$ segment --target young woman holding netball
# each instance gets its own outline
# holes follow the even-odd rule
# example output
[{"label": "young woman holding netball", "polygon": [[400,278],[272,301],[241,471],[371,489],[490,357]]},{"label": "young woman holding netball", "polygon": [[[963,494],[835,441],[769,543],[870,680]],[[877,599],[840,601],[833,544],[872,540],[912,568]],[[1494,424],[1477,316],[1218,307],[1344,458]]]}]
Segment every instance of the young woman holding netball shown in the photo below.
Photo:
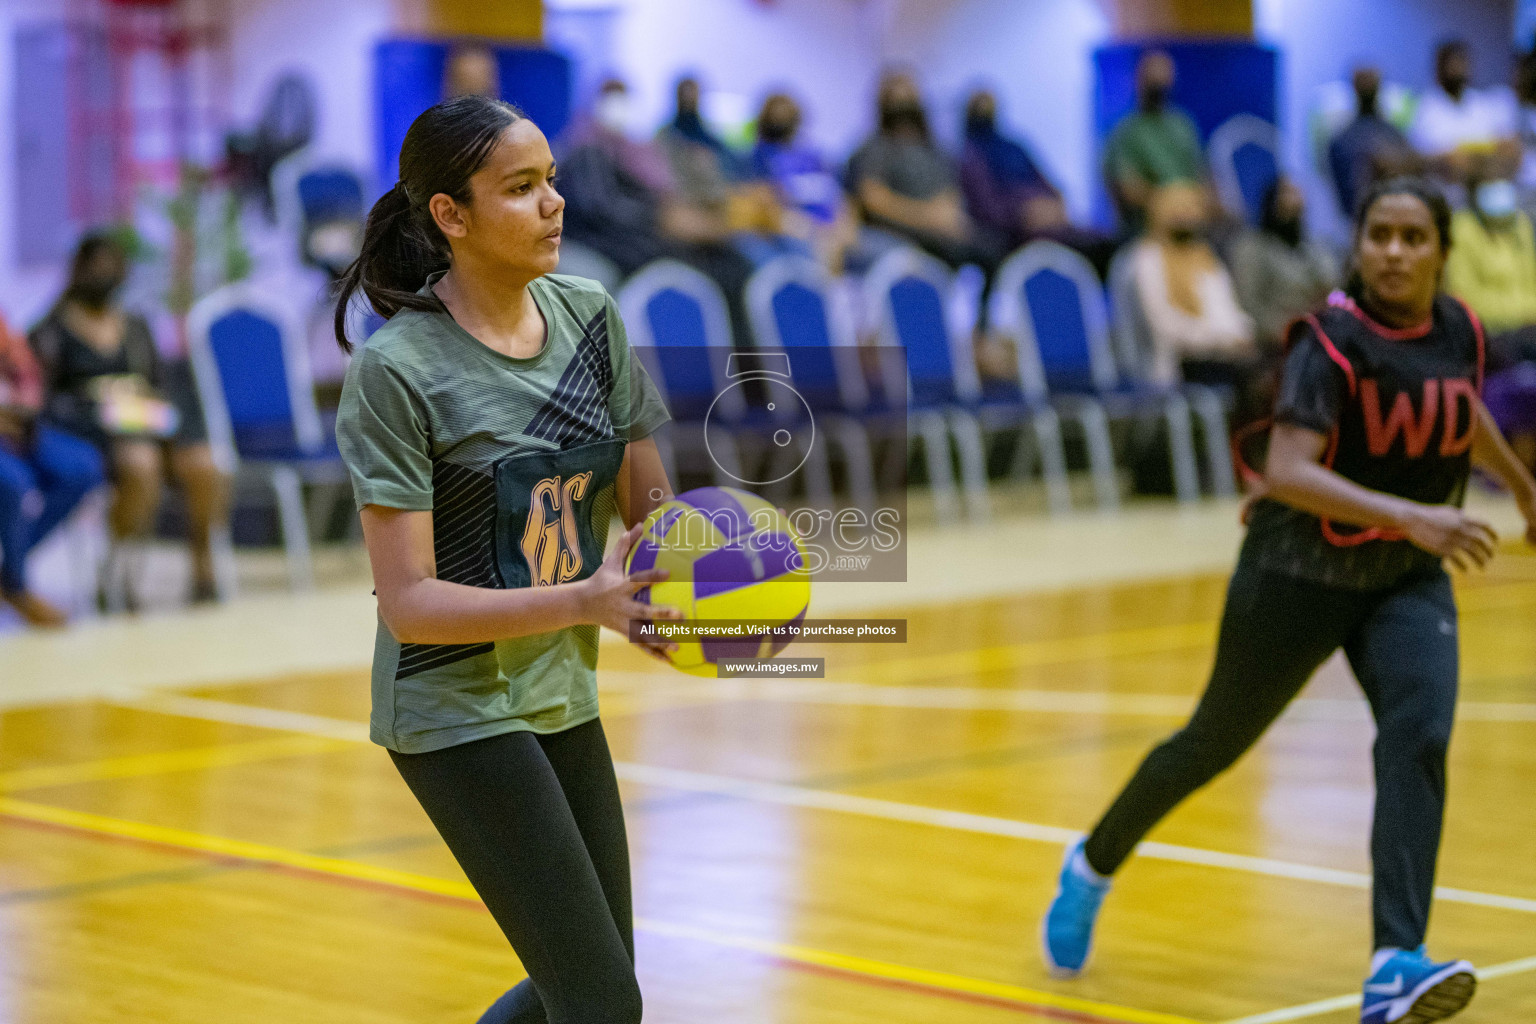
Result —
[{"label": "young woman holding netball", "polygon": [[1070,848],[1043,930],[1047,962],[1061,976],[1080,973],[1090,951],[1094,921],[1113,876],[1154,824],[1249,750],[1330,654],[1342,647],[1371,707],[1378,729],[1374,752],[1377,794],[1372,840],[1375,955],[1363,991],[1362,1024],[1422,1023],[1457,1014],[1473,996],[1476,976],[1467,961],[1433,962],[1424,951],[1445,800],[1445,758],[1454,716],[1458,677],[1457,614],[1444,561],[1463,569],[1491,559],[1496,539],[1491,528],[1459,508],[1473,464],[1495,475],[1515,495],[1527,524],[1526,540],[1536,544],[1536,482],[1511,452],[1481,401],[1484,338],[1475,316],[1438,289],[1450,238],[1450,212],[1440,192],[1420,178],[1379,183],[1364,200],[1356,221],[1351,286],[1325,309],[1293,325],[1269,444],[1266,471],[1227,597],[1211,679],[1188,725],[1152,751],[1086,839]]},{"label": "young woman holding netball", "polygon": [[[336,335],[344,349],[348,303],[359,289],[387,321],[352,361],[336,428],[361,514],[380,607],[372,684],[371,737],[382,744],[519,955],[530,978],[508,991],[480,1018],[482,1024],[633,1024],[642,1018],[635,973],[627,841],[615,773],[598,714],[595,674],[598,626],[625,631],[630,620],[678,615],[633,599],[638,589],[666,577],[664,570],[624,574],[623,562],[648,512],[671,494],[651,433],[668,418],[655,388],[633,355],[613,302],[599,284],[550,274],[557,267],[564,202],[554,186],[555,164],[542,131],[508,104],[472,95],[433,106],[413,123],[401,147],[401,179],[370,212],[360,257],[345,277],[336,315]],[[605,560],[602,547],[615,512],[628,528]]]}]

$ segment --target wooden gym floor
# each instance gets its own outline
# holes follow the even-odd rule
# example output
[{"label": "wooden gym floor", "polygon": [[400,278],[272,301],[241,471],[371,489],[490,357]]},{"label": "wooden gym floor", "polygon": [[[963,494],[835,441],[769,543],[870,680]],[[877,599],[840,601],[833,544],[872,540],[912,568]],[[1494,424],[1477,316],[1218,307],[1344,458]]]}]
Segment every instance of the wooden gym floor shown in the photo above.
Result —
[{"label": "wooden gym floor", "polygon": [[[603,714],[624,785],[636,883],[639,960],[649,1022],[843,1024],[1028,1021],[1211,1022],[1350,1021],[1369,948],[1370,721],[1345,669],[1333,662],[1250,757],[1174,814],[1124,872],[1107,906],[1091,974],[1076,982],[1051,981],[1040,964],[1036,937],[1064,843],[1088,826],[1149,745],[1180,723],[1204,677],[1236,531],[1223,508],[1202,519],[1172,512],[1071,526],[1124,555],[1181,535],[1190,572],[1169,576],[1155,551],[1131,571],[1072,582],[976,554],[977,543],[1011,529],[1039,537],[1034,523],[913,537],[914,558],[976,574],[956,585],[893,589],[910,624],[906,646],[829,646],[827,680],[698,681],[660,668],[614,642],[603,650]],[[7,1024],[272,1024],[465,1024],[521,974],[515,958],[389,763],[366,739],[368,610],[354,582],[304,599],[252,598],[215,613],[90,626],[61,638],[0,637],[0,1022]],[[1449,808],[1430,951],[1472,959],[1485,973],[1467,1023],[1536,1020],[1536,554],[1509,546],[1488,573],[1461,581],[1464,700],[1451,755]],[[817,595],[822,614],[851,615],[863,599]],[[1032,551],[1020,540],[1018,558],[1059,559],[1068,535]]]}]

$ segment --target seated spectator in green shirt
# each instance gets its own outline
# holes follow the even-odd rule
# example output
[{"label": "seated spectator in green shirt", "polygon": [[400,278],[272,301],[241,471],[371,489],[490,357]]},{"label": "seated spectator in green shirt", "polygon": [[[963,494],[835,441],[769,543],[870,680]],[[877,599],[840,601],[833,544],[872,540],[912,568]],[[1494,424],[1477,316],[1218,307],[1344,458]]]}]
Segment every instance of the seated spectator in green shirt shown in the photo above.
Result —
[{"label": "seated spectator in green shirt", "polygon": [[1136,74],[1138,109],[1121,120],[1112,131],[1105,146],[1104,169],[1107,188],[1119,211],[1122,222],[1129,231],[1138,232],[1145,223],[1147,204],[1154,189],[1178,182],[1202,182],[1206,176],[1205,161],[1197,129],[1188,115],[1168,102],[1176,71],[1171,57],[1160,50],[1147,53],[1138,64]]}]

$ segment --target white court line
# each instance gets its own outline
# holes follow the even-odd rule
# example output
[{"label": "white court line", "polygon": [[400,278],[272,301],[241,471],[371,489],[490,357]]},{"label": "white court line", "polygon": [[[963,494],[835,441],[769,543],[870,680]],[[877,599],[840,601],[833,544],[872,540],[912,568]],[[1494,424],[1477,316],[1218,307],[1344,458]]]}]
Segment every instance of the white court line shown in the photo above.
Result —
[{"label": "white court line", "polygon": [[[627,762],[615,762],[617,774],[626,781],[658,787],[956,830],[1061,845],[1074,843],[1083,833],[1073,829],[884,800],[826,790]],[[364,723],[195,697],[151,694],[140,699],[113,701],[121,705],[182,716],[367,742],[367,727]],[[1139,857],[1248,872],[1252,874],[1369,890],[1372,877],[1367,873],[1343,870],[1159,842],[1144,842],[1136,849]],[[1434,895],[1444,901],[1536,914],[1536,900],[1439,886]]]},{"label": "white court line", "polygon": [[[1336,997],[1230,1020],[1223,1024],[1282,1024],[1357,1006],[1362,1002],[1359,994]],[[1536,970],[1536,957],[1529,957],[1485,968],[1477,968],[1479,982]]]},{"label": "white court line", "polygon": [[[666,682],[667,672],[604,671],[601,677],[605,689],[612,685],[644,704],[651,699],[662,709],[678,698],[799,703],[838,706],[955,710],[985,710],[1164,717],[1184,717],[1193,710],[1197,696],[1032,689],[992,689],[976,687],[919,686],[889,686],[829,680],[707,680]],[[1303,698],[1292,702],[1286,714],[1294,720],[1370,721],[1368,706],[1362,698]],[[1536,722],[1536,703],[1461,701],[1457,707],[1458,721]],[[653,680],[648,688],[641,682]]]}]

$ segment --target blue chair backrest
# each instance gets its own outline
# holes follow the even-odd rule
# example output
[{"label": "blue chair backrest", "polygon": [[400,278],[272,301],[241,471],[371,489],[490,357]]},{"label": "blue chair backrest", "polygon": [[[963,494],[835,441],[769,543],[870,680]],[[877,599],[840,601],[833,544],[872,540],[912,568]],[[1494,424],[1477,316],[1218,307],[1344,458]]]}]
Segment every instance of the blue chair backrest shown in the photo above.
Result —
[{"label": "blue chair backrest", "polygon": [[[657,344],[656,355],[664,377],[673,417],[680,420],[702,419],[716,395],[712,373],[706,349],[709,343],[702,309],[694,297],[670,288],[656,292],[645,305],[645,313],[651,333]],[[698,349],[695,354],[688,349]]]},{"label": "blue chair backrest", "polygon": [[337,220],[349,220],[362,221],[366,216],[365,200],[363,186],[356,174],[342,167],[319,167],[305,173],[297,180],[297,189],[305,223],[311,225]]},{"label": "blue chair backrest", "polygon": [[944,297],[932,281],[915,276],[907,276],[896,281],[889,290],[890,313],[897,341],[905,349],[911,389],[910,403],[914,409],[949,403],[956,400],[955,371],[951,352],[944,306]]},{"label": "blue chair backrest", "polygon": [[1023,284],[1023,308],[1034,331],[1041,364],[1050,390],[1057,392],[1091,392],[1096,390],[1088,329],[1083,316],[1081,295],[1077,284],[1056,270],[1045,267],[1031,276]]},{"label": "blue chair backrest", "polygon": [[[637,271],[621,291],[618,299],[633,340],[645,350],[641,353],[663,389],[674,420],[702,420],[717,397],[725,391],[728,383],[722,379],[725,357],[732,345],[725,302],[714,283],[691,267],[668,260],[658,260]],[[732,391],[728,404],[739,400],[739,391]],[[720,410],[728,414],[738,411],[731,405]]]},{"label": "blue chair backrest", "polygon": [[811,261],[793,256],[776,259],[762,266],[747,283],[746,294],[758,348],[788,350],[791,377],[796,390],[813,409],[861,411],[868,401],[857,359],[856,342],[850,326],[834,321],[835,314],[823,271]]},{"label": "blue chair backrest", "polygon": [[1019,379],[1022,390],[1033,399],[1046,393],[1102,393],[1120,386],[1109,336],[1107,303],[1099,276],[1083,256],[1058,243],[1042,240],[1031,243],[1008,258],[999,270],[992,298],[993,324],[1011,333],[1018,342]]},{"label": "blue chair backrest", "polygon": [[209,325],[208,338],[221,383],[237,450],[256,445],[266,448],[274,442],[297,445],[298,441],[289,386],[281,325],[252,310],[237,308],[224,313]]}]

